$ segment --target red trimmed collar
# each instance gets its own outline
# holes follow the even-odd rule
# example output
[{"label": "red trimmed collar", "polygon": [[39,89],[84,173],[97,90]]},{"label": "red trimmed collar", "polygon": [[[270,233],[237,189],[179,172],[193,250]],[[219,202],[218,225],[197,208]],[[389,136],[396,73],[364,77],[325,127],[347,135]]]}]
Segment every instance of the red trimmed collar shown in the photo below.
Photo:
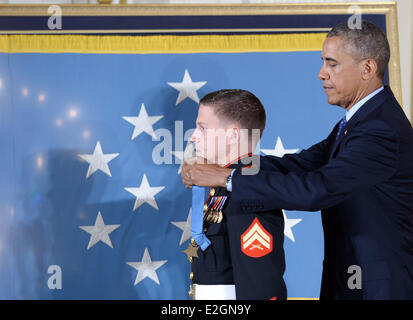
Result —
[{"label": "red trimmed collar", "polygon": [[233,164],[235,164],[239,162],[240,160],[245,158],[250,157],[254,154],[253,153],[249,153],[245,155],[244,155],[233,161],[224,166],[226,168]]}]

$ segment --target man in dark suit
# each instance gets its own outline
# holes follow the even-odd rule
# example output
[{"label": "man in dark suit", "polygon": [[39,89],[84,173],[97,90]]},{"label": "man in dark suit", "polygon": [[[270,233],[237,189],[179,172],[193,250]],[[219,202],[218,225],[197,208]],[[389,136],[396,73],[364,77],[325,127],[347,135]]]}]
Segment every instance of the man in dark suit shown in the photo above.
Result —
[{"label": "man in dark suit", "polygon": [[[284,300],[287,295],[283,276],[285,269],[285,262],[283,245],[284,235],[284,223],[282,211],[278,209],[270,210],[267,214],[257,213],[252,210],[242,216],[238,215],[238,205],[232,206],[231,193],[224,187],[209,188],[209,195],[205,203],[195,203],[192,207],[191,232],[196,214],[203,214],[203,225],[198,226],[210,242],[206,249],[195,235],[185,251],[191,264],[190,278],[192,282],[190,294],[196,300],[213,300],[244,299],[265,300],[271,299]],[[252,156],[252,152],[258,142],[265,127],[266,116],[264,108],[258,98],[248,91],[235,89],[213,91],[201,99],[195,130],[191,138],[195,146],[197,155],[224,168],[252,171],[259,164],[262,169],[267,166],[268,160],[260,161],[260,157]],[[250,128],[259,128],[260,134],[253,134]],[[200,207],[200,212],[196,211]]]},{"label": "man in dark suit", "polygon": [[[244,175],[238,170],[234,171],[210,165],[184,165],[182,172],[184,185],[225,186],[232,191],[232,201],[238,203],[241,215],[253,210],[265,211],[280,208],[292,210],[321,211],[324,234],[324,259],[320,299],[413,299],[413,129],[389,87],[381,85],[390,54],[389,44],[383,32],[376,25],[364,20],[360,29],[351,29],[344,23],[336,26],[329,32],[323,45],[322,56],[323,64],[319,74],[330,104],[346,108],[346,116],[338,122],[326,139],[299,154],[286,155],[282,158],[270,157],[273,168],[259,171],[257,175]],[[356,286],[352,286],[351,273],[358,269],[361,283]]]}]

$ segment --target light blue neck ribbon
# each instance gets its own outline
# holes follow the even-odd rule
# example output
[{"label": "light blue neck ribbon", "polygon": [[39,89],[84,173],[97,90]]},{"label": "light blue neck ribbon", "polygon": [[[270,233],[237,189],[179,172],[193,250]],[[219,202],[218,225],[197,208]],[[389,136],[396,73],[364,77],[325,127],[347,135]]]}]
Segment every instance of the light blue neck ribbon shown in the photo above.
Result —
[{"label": "light blue neck ribbon", "polygon": [[210,241],[203,232],[203,221],[204,211],[205,193],[204,188],[194,185],[192,187],[192,207],[191,230],[191,235],[195,241],[203,251],[210,245]]}]

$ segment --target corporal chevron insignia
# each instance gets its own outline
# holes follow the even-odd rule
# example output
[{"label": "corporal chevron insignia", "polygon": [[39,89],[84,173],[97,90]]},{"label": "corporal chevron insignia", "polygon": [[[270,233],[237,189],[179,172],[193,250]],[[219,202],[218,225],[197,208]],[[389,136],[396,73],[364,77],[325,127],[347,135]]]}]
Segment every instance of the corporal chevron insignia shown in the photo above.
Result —
[{"label": "corporal chevron insignia", "polygon": [[271,234],[263,227],[258,218],[255,218],[251,225],[249,227],[241,236],[241,249],[243,253],[249,256],[254,258],[258,258],[266,255],[273,251],[273,238]]}]

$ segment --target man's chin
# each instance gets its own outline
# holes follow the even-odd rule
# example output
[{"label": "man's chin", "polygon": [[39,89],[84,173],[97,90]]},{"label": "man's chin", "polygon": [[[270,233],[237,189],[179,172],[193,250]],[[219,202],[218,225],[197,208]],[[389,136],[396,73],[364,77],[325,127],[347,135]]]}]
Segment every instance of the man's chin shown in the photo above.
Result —
[{"label": "man's chin", "polygon": [[334,97],[326,97],[329,99],[327,99],[329,104],[332,105],[339,106],[340,104],[337,98],[336,100]]},{"label": "man's chin", "polygon": [[206,159],[208,163],[214,163],[209,159],[207,158],[203,152],[198,152],[198,150],[195,154],[196,157]]},{"label": "man's chin", "polygon": [[206,158],[203,152],[197,150],[195,153],[196,158],[197,157]]}]

